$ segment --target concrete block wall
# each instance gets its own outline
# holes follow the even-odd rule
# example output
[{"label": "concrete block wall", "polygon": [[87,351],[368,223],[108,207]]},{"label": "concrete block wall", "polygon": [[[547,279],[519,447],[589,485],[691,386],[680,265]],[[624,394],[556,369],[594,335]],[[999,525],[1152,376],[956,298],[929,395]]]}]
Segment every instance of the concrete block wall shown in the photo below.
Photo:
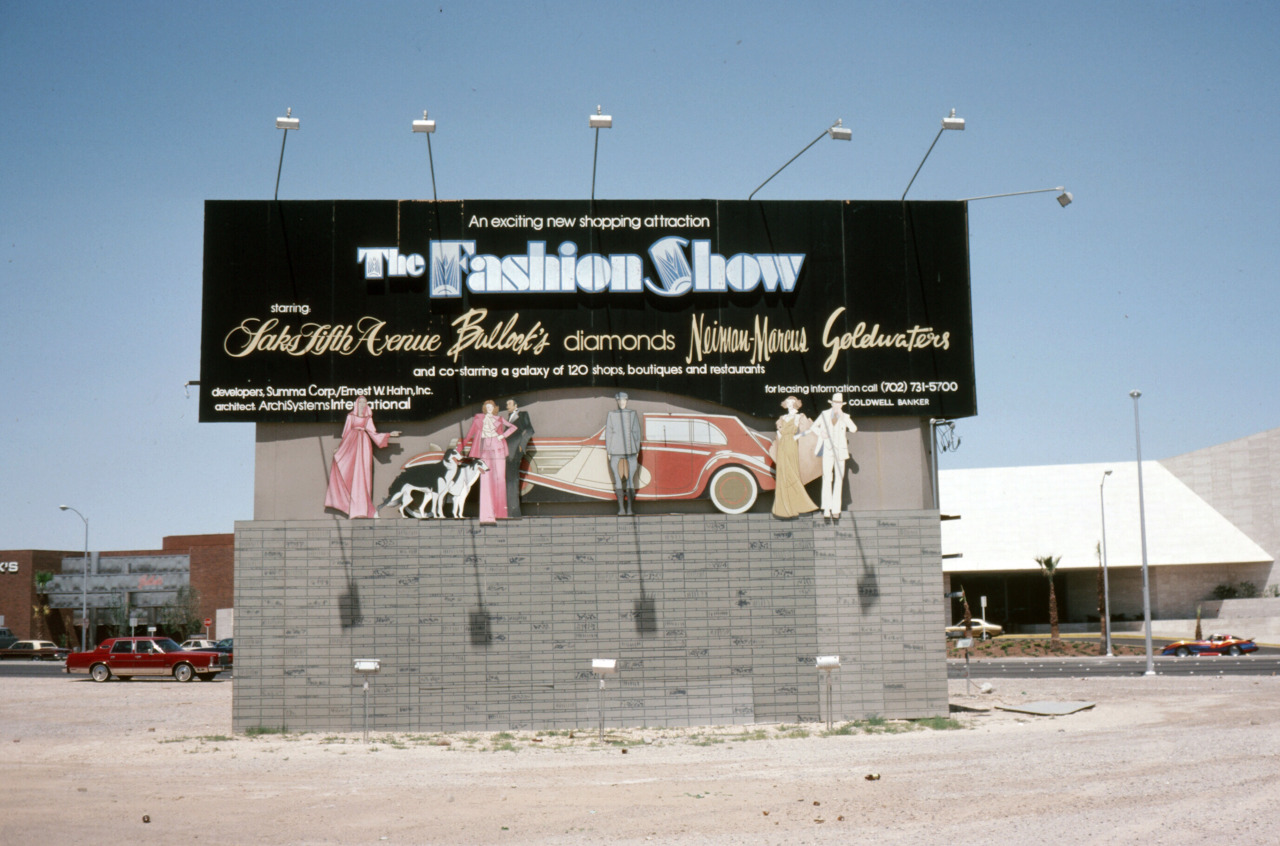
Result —
[{"label": "concrete block wall", "polygon": [[753,514],[542,518],[482,526],[472,520],[309,520],[244,522],[236,525],[236,679],[232,720],[236,731],[259,727],[358,732],[363,726],[363,680],[352,673],[353,658],[378,658],[382,671],[370,679],[369,722],[372,730],[405,731],[591,728],[599,722],[600,693],[589,667],[593,658],[618,658],[619,673],[607,680],[604,699],[606,726],[668,726],[825,720],[826,695],[814,663],[815,655],[840,654],[845,664],[833,680],[833,719],[944,716],[948,710],[938,516],[930,510],[844,514],[836,524],[809,515],[790,522]]}]

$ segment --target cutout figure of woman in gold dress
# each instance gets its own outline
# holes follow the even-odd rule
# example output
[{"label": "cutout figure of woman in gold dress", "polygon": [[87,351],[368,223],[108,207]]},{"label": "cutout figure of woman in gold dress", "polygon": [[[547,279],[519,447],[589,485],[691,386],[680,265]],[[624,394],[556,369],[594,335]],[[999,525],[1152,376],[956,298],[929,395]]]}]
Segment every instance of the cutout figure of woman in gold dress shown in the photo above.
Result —
[{"label": "cutout figure of woman in gold dress", "polygon": [[802,482],[799,464],[799,448],[797,442],[810,429],[811,421],[799,411],[802,402],[795,396],[788,396],[781,404],[787,410],[777,421],[777,438],[775,452],[775,468],[776,486],[772,512],[776,517],[791,518],[817,510],[819,506],[814,503],[808,495]]}]

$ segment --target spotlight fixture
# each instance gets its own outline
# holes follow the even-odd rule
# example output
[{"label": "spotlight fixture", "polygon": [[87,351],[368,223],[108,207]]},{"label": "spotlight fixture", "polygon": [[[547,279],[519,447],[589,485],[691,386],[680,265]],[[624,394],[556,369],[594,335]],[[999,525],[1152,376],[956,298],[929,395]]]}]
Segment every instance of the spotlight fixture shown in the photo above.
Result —
[{"label": "spotlight fixture", "polygon": [[942,119],[941,125],[944,130],[958,130],[963,131],[965,128],[965,122],[964,118],[957,117],[955,109],[951,109],[950,115]]},{"label": "spotlight fixture", "polygon": [[844,127],[841,119],[837,119],[834,125],[828,129],[828,133],[833,140],[839,140],[850,141],[852,136],[852,128]]},{"label": "spotlight fixture", "polygon": [[598,129],[607,129],[612,127],[612,116],[602,114],[602,107],[598,104],[596,114],[589,116],[589,128]]},{"label": "spotlight fixture", "polygon": [[428,119],[428,113],[424,109],[422,120],[413,120],[411,131],[415,133],[425,133],[430,134],[435,132],[436,128],[436,121]]},{"label": "spotlight fixture", "polygon": [[291,116],[291,107],[287,109],[286,116],[276,118],[275,125],[277,129],[290,130],[296,131],[300,129],[300,120]]}]

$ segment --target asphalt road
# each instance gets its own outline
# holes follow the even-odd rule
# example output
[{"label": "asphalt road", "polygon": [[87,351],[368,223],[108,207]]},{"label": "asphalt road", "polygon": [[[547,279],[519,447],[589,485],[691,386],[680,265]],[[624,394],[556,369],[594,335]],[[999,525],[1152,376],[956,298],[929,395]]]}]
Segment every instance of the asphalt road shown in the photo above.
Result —
[{"label": "asphalt road", "polygon": [[[83,673],[71,674],[64,674],[64,663],[60,661],[0,661],[0,678],[11,677],[49,677],[62,676],[82,680],[88,680],[89,676]],[[225,672],[218,674],[230,678],[231,672]]]},{"label": "asphalt road", "polygon": [[[994,659],[969,661],[969,678],[1015,677],[1020,678],[1062,676],[1082,677],[1095,676],[1142,676],[1146,669],[1145,655],[1108,658]],[[1256,654],[1242,657],[1212,656],[1180,658],[1155,655],[1154,670],[1157,675],[1173,676],[1208,675],[1276,675],[1280,670],[1280,656]],[[953,679],[967,678],[964,659],[948,659],[948,678]]]},{"label": "asphalt road", "polygon": [[50,677],[64,674],[64,665],[62,661],[1,661],[0,666],[0,677]]},{"label": "asphalt road", "polygon": [[[1050,677],[1055,675],[1076,677],[1099,676],[1142,676],[1146,668],[1145,656],[1032,659],[1001,658],[969,661],[969,678],[1018,677]],[[1280,673],[1280,656],[1270,651],[1242,657],[1196,657],[1182,658],[1154,656],[1155,671],[1158,675],[1173,676],[1206,675],[1275,675]],[[62,662],[0,661],[0,677],[52,677],[64,675]],[[966,679],[964,659],[948,659],[948,677],[952,679]],[[75,675],[80,679],[88,679],[83,675]]]}]

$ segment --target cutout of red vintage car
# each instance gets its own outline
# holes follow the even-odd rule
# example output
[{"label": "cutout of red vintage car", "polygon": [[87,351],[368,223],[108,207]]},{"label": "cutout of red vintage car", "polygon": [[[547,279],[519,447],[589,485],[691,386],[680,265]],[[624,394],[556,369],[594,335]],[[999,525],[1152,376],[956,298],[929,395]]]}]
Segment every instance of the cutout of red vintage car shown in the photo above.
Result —
[{"label": "cutout of red vintage car", "polygon": [[[760,492],[775,489],[771,439],[747,427],[735,416],[685,413],[641,412],[642,440],[634,479],[637,501],[710,499],[716,508],[726,514],[742,514],[754,505]],[[521,468],[522,496],[533,502],[581,499],[614,500],[615,494],[602,428],[589,437],[532,436]],[[441,461],[442,449],[412,457],[403,468]],[[466,440],[456,448],[466,452]]]}]

